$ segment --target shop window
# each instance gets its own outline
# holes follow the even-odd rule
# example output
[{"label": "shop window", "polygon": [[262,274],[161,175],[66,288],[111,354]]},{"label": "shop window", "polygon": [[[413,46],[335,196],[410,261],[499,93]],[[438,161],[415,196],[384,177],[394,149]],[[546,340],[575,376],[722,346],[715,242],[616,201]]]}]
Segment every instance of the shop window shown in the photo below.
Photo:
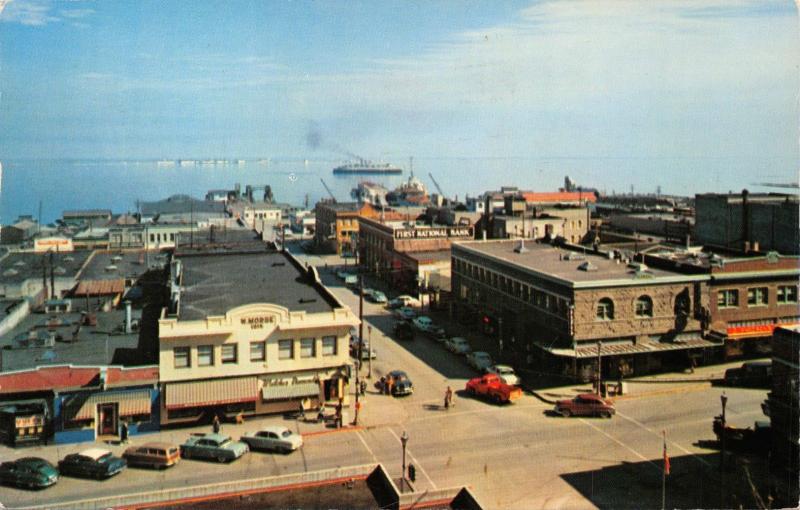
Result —
[{"label": "shop window", "polygon": [[301,358],[311,358],[315,357],[316,353],[315,346],[315,338],[302,338],[300,344],[300,354]]},{"label": "shop window", "polygon": [[335,356],[337,353],[337,336],[324,336],[322,339],[322,356]]},{"label": "shop window", "polygon": [[278,341],[279,349],[279,359],[285,360],[294,358],[294,344],[292,339],[287,339]]},{"label": "shop window", "polygon": [[758,287],[756,288],[748,288],[748,307],[757,306],[766,306],[768,303],[768,287]]},{"label": "shop window", "polygon": [[222,345],[221,352],[221,360],[223,364],[233,364],[237,363],[238,359],[237,344],[226,344]]},{"label": "shop window", "polygon": [[787,286],[778,286],[777,291],[777,302],[782,304],[791,303],[798,303],[798,287],[793,285]]},{"label": "shop window", "polygon": [[726,290],[721,290],[717,292],[717,304],[718,308],[733,308],[738,307],[738,290],[734,289],[728,289]]},{"label": "shop window", "polygon": [[190,355],[190,347],[176,347],[173,349],[174,357],[174,368],[191,368]]},{"label": "shop window", "polygon": [[265,341],[260,341],[258,342],[250,342],[250,361],[253,362],[266,361],[266,356]]},{"label": "shop window", "polygon": [[653,317],[653,303],[651,298],[646,295],[638,297],[635,303],[635,315],[638,317]]},{"label": "shop window", "polygon": [[213,349],[213,345],[201,345],[197,347],[198,357],[198,366],[214,366]]},{"label": "shop window", "polygon": [[612,300],[608,298],[603,298],[598,301],[596,312],[596,318],[599,320],[614,320],[614,305]]}]

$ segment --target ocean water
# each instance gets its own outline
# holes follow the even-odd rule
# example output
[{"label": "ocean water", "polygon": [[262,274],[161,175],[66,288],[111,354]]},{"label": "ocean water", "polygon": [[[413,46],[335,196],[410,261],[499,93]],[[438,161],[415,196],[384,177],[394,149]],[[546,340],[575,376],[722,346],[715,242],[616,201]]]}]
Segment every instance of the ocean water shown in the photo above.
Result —
[{"label": "ocean water", "polygon": [[[268,163],[248,159],[243,164],[179,166],[163,167],[155,161],[75,160],[4,160],[0,200],[0,223],[8,224],[24,213],[38,217],[40,206],[42,221],[49,223],[60,217],[65,209],[109,208],[116,213],[135,212],[137,201],[159,200],[174,194],[187,194],[202,199],[209,189],[231,189],[239,182],[243,192],[246,185],[270,185],[276,200],[302,206],[307,196],[309,207],[328,195],[321,181],[325,181],[339,201],[351,201],[350,191],[362,180],[377,182],[392,189],[408,178],[408,161],[392,161],[405,169],[403,175],[332,175],[332,169],[344,161],[316,159],[310,154],[307,159],[271,159]],[[629,193],[633,187],[636,192],[653,193],[660,184],[664,193],[691,195],[698,192],[738,190],[754,178],[751,170],[736,176],[728,160],[709,160],[618,158],[582,158],[543,157],[533,158],[414,158],[413,164],[414,173],[432,192],[436,192],[431,173],[448,197],[464,198],[468,194],[472,196],[507,185],[538,191],[554,191],[563,185],[565,175],[569,175],[583,186],[596,188],[604,192]]]}]

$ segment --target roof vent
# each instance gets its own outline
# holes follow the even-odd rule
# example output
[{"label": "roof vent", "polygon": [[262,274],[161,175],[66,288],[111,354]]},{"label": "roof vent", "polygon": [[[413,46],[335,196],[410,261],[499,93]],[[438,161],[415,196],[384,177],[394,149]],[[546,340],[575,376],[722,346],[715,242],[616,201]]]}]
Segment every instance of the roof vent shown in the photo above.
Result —
[{"label": "roof vent", "polygon": [[114,262],[118,262],[122,260],[124,258],[120,255],[116,255],[111,258],[111,260]]},{"label": "roof vent", "polygon": [[628,267],[638,272],[641,271],[647,271],[648,269],[647,265],[645,263],[641,262],[634,262],[636,261],[628,263]]},{"label": "roof vent", "polygon": [[18,271],[12,268],[10,268],[3,272],[4,276],[13,276],[19,274]]},{"label": "roof vent", "polygon": [[272,267],[281,266],[285,266],[286,264],[286,263],[282,261],[281,262],[277,262],[277,261],[272,263]]},{"label": "roof vent", "polygon": [[117,266],[112,264],[105,267],[105,270],[109,272],[115,271],[118,269]]},{"label": "roof vent", "polygon": [[66,273],[67,272],[65,268],[60,266],[58,266],[53,269],[53,273],[59,275],[65,275]]},{"label": "roof vent", "polygon": [[26,265],[26,263],[24,261],[20,260],[14,263],[14,265],[18,267],[22,267]]},{"label": "roof vent", "polygon": [[63,260],[67,262],[71,262],[75,261],[75,258],[72,256],[65,256]]},{"label": "roof vent", "polygon": [[300,304],[314,303],[318,300],[315,298],[301,298],[299,301]]},{"label": "roof vent", "polygon": [[593,264],[589,261],[586,261],[579,265],[577,269],[588,272],[593,271],[597,271],[598,267]]},{"label": "roof vent", "polygon": [[578,260],[585,260],[585,256],[579,253],[575,252],[570,252],[564,256],[562,260],[569,260],[573,261]]}]

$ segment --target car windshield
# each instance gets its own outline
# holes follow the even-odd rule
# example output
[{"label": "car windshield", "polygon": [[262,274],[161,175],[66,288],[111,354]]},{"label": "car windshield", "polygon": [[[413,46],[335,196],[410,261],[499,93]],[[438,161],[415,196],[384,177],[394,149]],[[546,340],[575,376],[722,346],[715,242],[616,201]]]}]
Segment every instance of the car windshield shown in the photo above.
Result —
[{"label": "car windshield", "polygon": [[509,375],[514,373],[512,369],[508,368],[502,368],[498,370],[499,373],[503,375]]},{"label": "car windshield", "polygon": [[99,463],[105,463],[111,460],[112,456],[112,452],[109,452],[97,458],[96,461]]},{"label": "car windshield", "polygon": [[287,438],[291,436],[292,434],[292,432],[288,430],[286,430],[281,433],[281,435],[282,437]]},{"label": "car windshield", "polygon": [[230,437],[226,437],[217,443],[217,444],[219,447],[223,447],[231,443],[231,439]]}]

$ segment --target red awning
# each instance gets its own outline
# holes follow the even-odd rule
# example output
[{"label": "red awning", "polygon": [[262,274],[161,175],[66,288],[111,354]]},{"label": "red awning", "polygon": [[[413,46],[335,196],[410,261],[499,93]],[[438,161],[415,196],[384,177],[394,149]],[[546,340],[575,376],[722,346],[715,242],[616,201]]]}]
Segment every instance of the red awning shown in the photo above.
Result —
[{"label": "red awning", "polygon": [[177,409],[208,406],[242,402],[254,402],[259,398],[257,378],[253,377],[245,377],[229,379],[209,380],[167,384],[165,389],[166,393],[166,409]]}]

